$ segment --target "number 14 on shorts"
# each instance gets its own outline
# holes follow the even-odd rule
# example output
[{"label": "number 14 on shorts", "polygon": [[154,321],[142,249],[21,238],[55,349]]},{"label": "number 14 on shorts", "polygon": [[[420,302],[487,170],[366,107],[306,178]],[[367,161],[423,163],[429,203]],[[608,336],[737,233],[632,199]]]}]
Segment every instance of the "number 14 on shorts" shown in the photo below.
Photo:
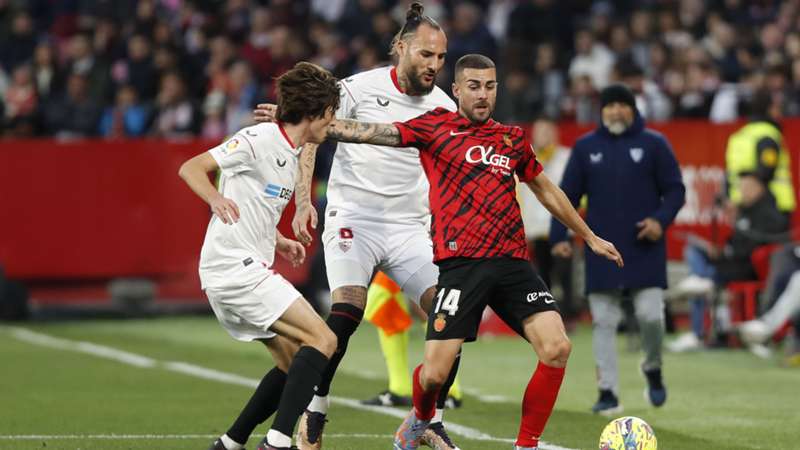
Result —
[{"label": "number 14 on shorts", "polygon": [[437,294],[437,301],[434,309],[434,313],[438,313],[441,311],[446,311],[451,316],[455,316],[458,310],[461,291],[457,289],[451,289],[441,288]]}]

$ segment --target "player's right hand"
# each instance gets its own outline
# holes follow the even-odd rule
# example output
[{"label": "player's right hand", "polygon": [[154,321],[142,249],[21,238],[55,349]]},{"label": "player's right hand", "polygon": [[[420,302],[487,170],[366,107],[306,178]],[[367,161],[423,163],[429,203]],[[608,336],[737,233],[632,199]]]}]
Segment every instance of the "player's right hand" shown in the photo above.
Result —
[{"label": "player's right hand", "polygon": [[554,256],[564,258],[571,258],[572,254],[572,245],[567,241],[556,243],[551,250],[551,254]]},{"label": "player's right hand", "polygon": [[310,202],[306,205],[300,206],[296,211],[292,223],[292,228],[295,235],[299,242],[306,246],[310,246],[313,238],[307,227],[310,221],[312,229],[316,229],[318,221],[317,211]]},{"label": "player's right hand", "polygon": [[591,248],[593,252],[599,256],[603,256],[607,259],[616,263],[620,268],[624,266],[624,262],[622,256],[612,243],[596,236],[587,241],[587,245]]},{"label": "player's right hand", "polygon": [[257,105],[255,110],[253,111],[254,117],[253,117],[255,122],[276,122],[277,105],[273,104],[263,103]]},{"label": "player's right hand", "polygon": [[216,215],[226,224],[232,224],[238,222],[240,215],[238,207],[234,201],[224,197],[220,196],[210,201],[210,205],[212,212]]}]

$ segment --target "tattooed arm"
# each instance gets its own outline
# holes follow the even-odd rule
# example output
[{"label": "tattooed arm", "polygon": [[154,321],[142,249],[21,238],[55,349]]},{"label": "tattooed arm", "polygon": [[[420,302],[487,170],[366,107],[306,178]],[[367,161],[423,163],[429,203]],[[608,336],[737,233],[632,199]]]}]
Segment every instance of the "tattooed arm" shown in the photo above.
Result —
[{"label": "tattooed arm", "polygon": [[293,232],[299,241],[305,245],[310,245],[313,236],[308,231],[307,225],[310,221],[312,229],[316,229],[318,219],[316,210],[311,201],[311,187],[315,163],[315,160],[318,144],[306,143],[303,147],[300,157],[299,172],[295,187],[295,201],[296,211],[292,223]]},{"label": "tattooed arm", "polygon": [[378,145],[393,146],[397,147],[401,145],[401,138],[399,130],[392,124],[359,122],[351,120],[333,120],[329,126],[327,132],[327,137],[330,139],[344,142],[361,143],[366,143]]}]

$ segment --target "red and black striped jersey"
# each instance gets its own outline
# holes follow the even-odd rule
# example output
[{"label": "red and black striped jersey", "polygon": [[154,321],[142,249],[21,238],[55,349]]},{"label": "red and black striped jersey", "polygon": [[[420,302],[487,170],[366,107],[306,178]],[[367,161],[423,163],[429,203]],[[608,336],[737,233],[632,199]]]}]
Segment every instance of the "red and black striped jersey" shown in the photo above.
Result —
[{"label": "red and black striped jersey", "polygon": [[429,197],[432,216],[431,233],[434,244],[434,261],[455,257],[479,258],[500,257],[529,258],[521,215],[516,196],[515,173],[522,182],[530,181],[542,171],[542,165],[537,161],[533,149],[521,128],[504,125],[491,119],[481,124],[474,124],[460,115],[442,108],[438,108],[408,121],[394,123],[400,133],[403,146],[412,146],[419,149],[422,165],[430,184]]}]

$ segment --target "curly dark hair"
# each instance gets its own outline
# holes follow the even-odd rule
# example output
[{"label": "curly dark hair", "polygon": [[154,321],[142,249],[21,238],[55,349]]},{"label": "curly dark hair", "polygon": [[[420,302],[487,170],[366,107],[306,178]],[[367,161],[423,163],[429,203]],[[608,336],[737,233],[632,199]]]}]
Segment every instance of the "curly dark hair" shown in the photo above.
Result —
[{"label": "curly dark hair", "polygon": [[299,62],[294,67],[283,74],[276,79],[278,100],[277,105],[277,119],[282,122],[294,124],[301,122],[305,118],[314,119],[322,117],[328,108],[338,109],[340,97],[338,80],[327,70],[317,65],[307,62]]}]

